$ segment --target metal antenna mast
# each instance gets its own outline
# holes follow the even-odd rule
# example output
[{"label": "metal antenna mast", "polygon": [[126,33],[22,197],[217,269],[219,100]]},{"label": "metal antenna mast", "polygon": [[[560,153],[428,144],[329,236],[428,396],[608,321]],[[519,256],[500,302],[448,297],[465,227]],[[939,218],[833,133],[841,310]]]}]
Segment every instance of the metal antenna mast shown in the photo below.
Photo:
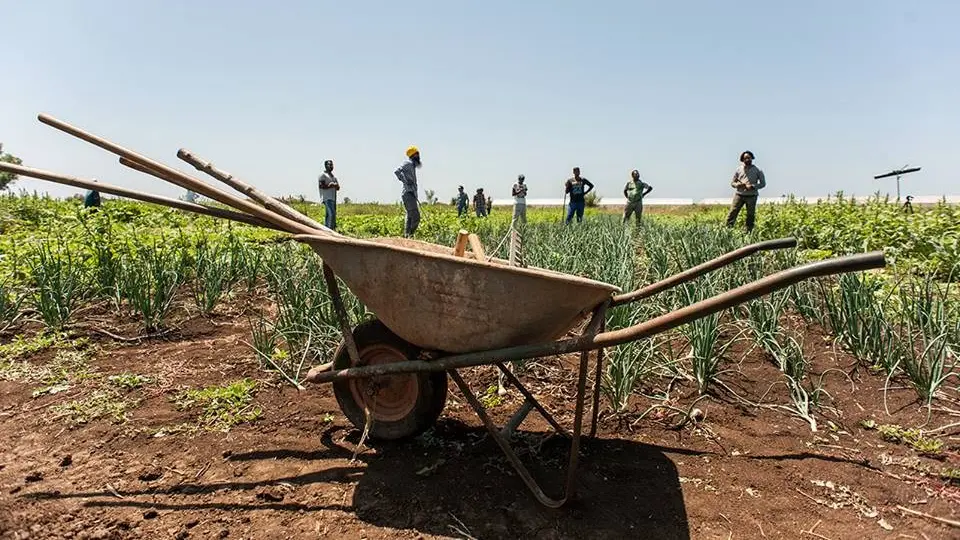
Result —
[{"label": "metal antenna mast", "polygon": [[874,176],[874,179],[881,179],[891,177],[896,177],[897,187],[897,200],[899,203],[900,197],[900,179],[902,175],[920,171],[922,167],[917,167],[909,168],[905,165],[904,167],[882,174]]}]

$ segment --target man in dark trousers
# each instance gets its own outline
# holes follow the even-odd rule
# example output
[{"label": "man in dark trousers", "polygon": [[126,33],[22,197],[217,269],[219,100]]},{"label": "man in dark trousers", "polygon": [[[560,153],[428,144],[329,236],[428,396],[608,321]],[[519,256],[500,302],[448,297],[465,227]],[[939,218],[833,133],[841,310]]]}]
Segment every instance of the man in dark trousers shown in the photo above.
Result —
[{"label": "man in dark trousers", "polygon": [[746,229],[748,233],[754,228],[756,208],[759,190],[764,188],[766,184],[764,172],[753,164],[754,155],[750,150],[742,152],[740,156],[740,164],[733,174],[731,185],[736,191],[726,222],[727,227],[734,227],[741,208],[746,207]]},{"label": "man in dark trousers", "polygon": [[486,206],[486,199],[483,192],[483,188],[478,188],[474,197],[474,202],[475,212],[477,217],[487,217],[488,214]]},{"label": "man in dark trousers", "polygon": [[467,213],[469,202],[469,198],[465,191],[463,186],[459,186],[456,201],[457,214],[459,218],[460,217]]},{"label": "man in dark trousers", "polygon": [[413,237],[419,225],[421,219],[418,196],[417,171],[422,165],[421,156],[419,150],[416,146],[410,146],[406,151],[407,160],[402,163],[393,173],[402,184],[402,191],[401,198],[406,214],[404,225],[404,237]]},{"label": "man in dark trousers", "polygon": [[565,191],[569,196],[569,202],[568,213],[566,219],[566,223],[570,224],[576,212],[577,222],[582,222],[585,208],[585,198],[586,194],[593,190],[594,186],[590,181],[585,178],[580,176],[580,171],[579,167],[573,167],[573,176],[565,182]]},{"label": "man in dark trousers", "polygon": [[84,207],[93,209],[91,211],[96,211],[101,205],[101,197],[99,191],[95,190],[89,190],[86,194],[84,198]]},{"label": "man in dark trousers", "polygon": [[640,225],[643,211],[643,198],[654,188],[641,180],[639,172],[636,169],[631,172],[631,179],[626,184],[623,191],[624,196],[627,200],[623,219],[624,223],[628,223],[631,214],[635,214],[637,225]]},{"label": "man in dark trousers", "polygon": [[336,217],[337,193],[340,188],[338,181],[333,172],[334,166],[332,159],[324,162],[324,170],[319,177],[319,189],[322,203],[325,209],[325,219],[324,226],[332,230],[336,230]]}]

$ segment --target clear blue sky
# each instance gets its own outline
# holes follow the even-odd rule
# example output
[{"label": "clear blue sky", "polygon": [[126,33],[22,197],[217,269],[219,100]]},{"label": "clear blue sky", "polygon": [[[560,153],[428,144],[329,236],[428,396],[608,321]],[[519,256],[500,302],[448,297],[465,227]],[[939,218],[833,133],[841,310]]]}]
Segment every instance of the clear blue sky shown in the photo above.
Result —
[{"label": "clear blue sky", "polygon": [[[123,168],[110,154],[37,122],[42,111],[189,171],[174,155],[182,146],[274,194],[300,194],[316,199],[316,177],[325,158],[335,159],[345,196],[357,201],[398,201],[401,187],[392,174],[410,143],[422,149],[421,189],[435,189],[442,201],[452,197],[458,184],[505,198],[518,172],[526,174],[532,198],[562,196],[561,184],[577,164],[603,195],[616,196],[632,168],[638,168],[659,197],[726,197],[739,151],[751,148],[768,177],[767,197],[788,192],[814,197],[841,189],[860,195],[895,190],[894,180],[874,181],[871,176],[908,163],[924,170],[904,179],[905,192],[921,196],[960,193],[960,2],[862,0],[789,2],[647,1],[546,2],[467,1],[279,1],[271,9],[266,2],[212,0],[114,1],[30,0],[3,3],[0,39],[4,82],[0,87],[0,141],[29,165],[165,194],[181,194],[180,189]],[[43,187],[57,195],[76,191],[21,179],[21,187]]]}]

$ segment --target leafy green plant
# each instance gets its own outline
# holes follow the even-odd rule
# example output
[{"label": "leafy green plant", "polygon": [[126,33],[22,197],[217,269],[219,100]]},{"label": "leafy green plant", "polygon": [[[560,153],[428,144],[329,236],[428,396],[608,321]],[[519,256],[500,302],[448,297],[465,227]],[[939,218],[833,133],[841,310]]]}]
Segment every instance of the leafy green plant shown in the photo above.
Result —
[{"label": "leafy green plant", "polygon": [[120,373],[122,374],[112,375],[107,378],[108,382],[117,387],[127,390],[133,390],[141,387],[146,384],[151,383],[152,379],[149,377],[133,373]]},{"label": "leafy green plant", "polygon": [[226,432],[236,424],[253,422],[262,416],[262,409],[253,402],[257,387],[257,382],[249,378],[235,381],[223,386],[213,386],[200,389],[190,389],[180,392],[175,398],[175,403],[179,409],[184,410],[200,408],[199,425],[202,429]]},{"label": "leafy green plant", "polygon": [[922,454],[937,455],[943,451],[944,444],[941,440],[924,436],[921,430],[915,429],[907,429],[898,425],[884,424],[876,428],[884,440],[908,445]]},{"label": "leafy green plant", "polygon": [[122,423],[128,421],[127,412],[138,404],[139,400],[128,399],[121,396],[113,389],[99,389],[86,397],[51,406],[52,420],[66,419],[70,425],[75,426],[83,425],[105,417],[114,423]]}]

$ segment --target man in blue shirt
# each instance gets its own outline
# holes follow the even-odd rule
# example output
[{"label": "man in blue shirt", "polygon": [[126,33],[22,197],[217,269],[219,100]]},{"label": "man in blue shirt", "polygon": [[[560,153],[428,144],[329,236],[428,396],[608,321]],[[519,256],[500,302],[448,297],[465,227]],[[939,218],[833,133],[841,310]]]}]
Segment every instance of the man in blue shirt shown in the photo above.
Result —
[{"label": "man in blue shirt", "polygon": [[419,225],[420,219],[416,170],[422,166],[420,152],[416,146],[410,146],[406,151],[407,160],[395,170],[395,175],[403,185],[401,197],[406,213],[404,232],[404,237],[412,237]]},{"label": "man in blue shirt", "polygon": [[577,217],[577,223],[582,222],[585,208],[585,195],[593,190],[594,186],[590,181],[585,178],[580,176],[580,171],[579,167],[573,167],[573,177],[567,180],[565,186],[565,191],[569,196],[570,200],[568,213],[566,219],[566,223],[571,223],[575,212]]},{"label": "man in blue shirt", "polygon": [[469,198],[465,191],[463,186],[458,186],[458,194],[456,200],[456,205],[458,217],[460,217],[466,213],[468,208],[469,202]]}]

